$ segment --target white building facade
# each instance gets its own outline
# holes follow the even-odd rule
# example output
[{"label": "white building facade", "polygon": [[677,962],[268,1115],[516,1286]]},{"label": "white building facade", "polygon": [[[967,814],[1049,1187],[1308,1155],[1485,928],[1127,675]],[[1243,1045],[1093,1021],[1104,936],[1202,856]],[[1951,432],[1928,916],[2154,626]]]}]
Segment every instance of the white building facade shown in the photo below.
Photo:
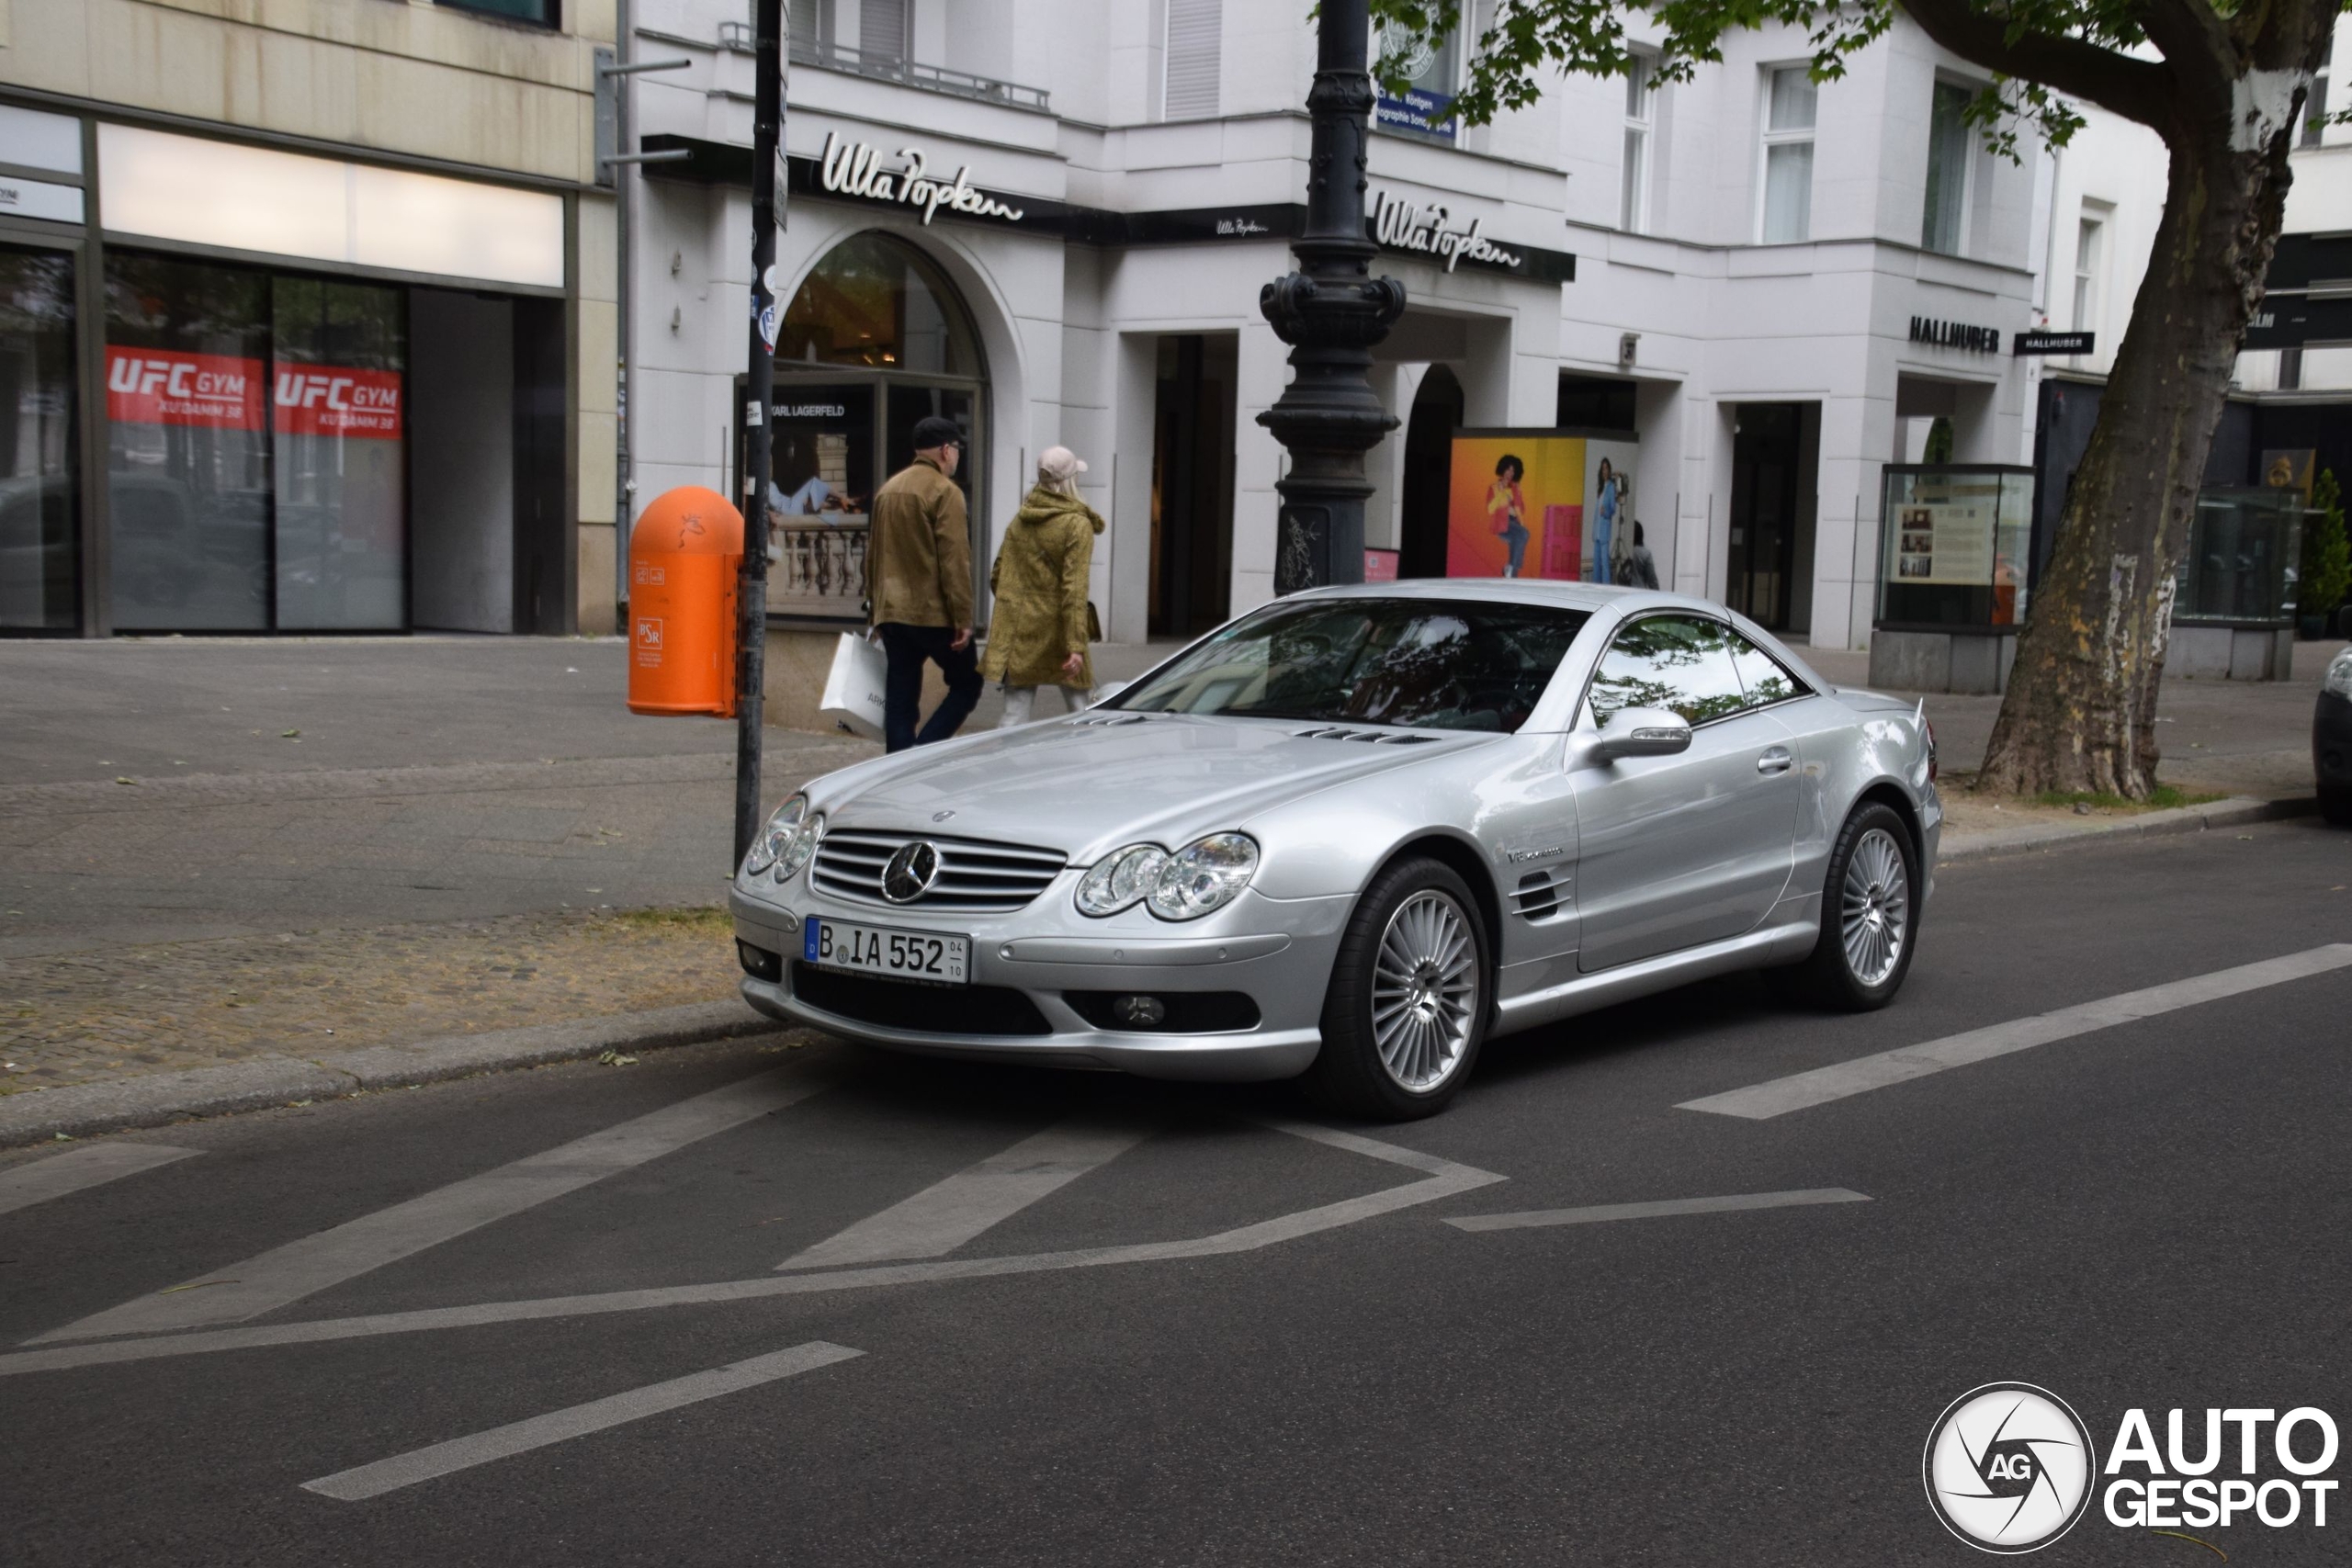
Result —
[{"label": "white building facade", "polygon": [[[2029,377],[2009,344],[2034,321],[2036,171],[1990,155],[1956,118],[1979,79],[1902,20],[1834,83],[1810,84],[1802,33],[1741,33],[1689,85],[1563,79],[1534,107],[1461,132],[1411,123],[1459,79],[1459,50],[1441,51],[1419,77],[1429,91],[1383,107],[1370,156],[1371,203],[1390,214],[1376,267],[1407,286],[1407,314],[1377,353],[1375,386],[1401,423],[1372,456],[1367,540],[1409,575],[1443,573],[1447,446],[1455,432],[1581,432],[1628,447],[1626,494],[1667,585],[1726,602],[1799,639],[1846,648],[1868,642],[1877,573],[1882,468],[1917,454],[1929,420],[1949,420],[1955,461],[2015,462],[2024,438]],[[1287,384],[1286,349],[1258,312],[1260,288],[1293,268],[1286,240],[1304,212],[1315,35],[1306,0],[797,0],[786,131],[790,197],[777,262],[776,513],[783,521],[771,608],[811,630],[856,613],[862,496],[900,462],[913,417],[937,412],[966,422],[978,577],[1045,446],[1067,444],[1087,459],[1086,496],[1111,522],[1096,548],[1094,594],[1111,640],[1185,636],[1272,597],[1280,447],[1256,421]],[[707,0],[639,0],[630,30],[635,59],[691,62],[634,79],[637,148],[673,155],[628,181],[633,358],[624,450],[638,507],[679,483],[740,491],[738,369],[746,355],[752,62],[741,6]]]}]

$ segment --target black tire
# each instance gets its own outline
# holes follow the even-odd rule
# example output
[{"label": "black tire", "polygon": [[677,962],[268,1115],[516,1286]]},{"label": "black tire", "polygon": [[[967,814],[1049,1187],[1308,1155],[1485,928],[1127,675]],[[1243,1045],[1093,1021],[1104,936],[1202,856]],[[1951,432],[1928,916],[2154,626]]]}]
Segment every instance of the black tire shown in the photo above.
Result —
[{"label": "black tire", "polygon": [[[1493,975],[1490,942],[1477,900],[1462,876],[1438,860],[1410,856],[1382,870],[1361,897],[1339,943],[1321,1019],[1322,1048],[1300,1081],[1309,1097],[1329,1111],[1367,1120],[1405,1121],[1431,1116],[1446,1107],[1473,1071],[1491,1015]],[[1383,1005],[1408,1010],[1419,1019],[1390,1019],[1404,1036],[1391,1035],[1390,1054],[1385,1054],[1374,1014],[1376,990],[1385,991],[1416,929],[1439,936],[1449,915],[1467,940],[1469,953],[1425,966],[1437,986],[1385,998]],[[1399,947],[1390,950],[1392,975],[1381,974],[1384,944],[1407,907]],[[1451,966],[1461,955],[1469,958],[1468,970],[1457,973]],[[1464,977],[1470,983],[1466,998],[1457,989]]]},{"label": "black tire", "polygon": [[2340,827],[2352,827],[2352,787],[2322,785],[2317,792],[2321,817],[2330,824]]},{"label": "black tire", "polygon": [[[1812,953],[1796,965],[1766,973],[1774,990],[1837,1011],[1869,1011],[1886,1006],[1900,989],[1917,945],[1920,909],[1918,856],[1906,821],[1890,807],[1873,800],[1857,807],[1841,829],[1830,857],[1823,891],[1820,932]],[[1888,868],[1887,850],[1901,871],[1902,918],[1890,964],[1883,972],[1864,973],[1849,949],[1844,923],[1844,894],[1858,854],[1869,856],[1877,864],[1865,866],[1864,883],[1892,890],[1891,880],[1871,873]],[[1884,931],[1883,915],[1892,900],[1882,897],[1871,906],[1882,917],[1878,930]]]}]

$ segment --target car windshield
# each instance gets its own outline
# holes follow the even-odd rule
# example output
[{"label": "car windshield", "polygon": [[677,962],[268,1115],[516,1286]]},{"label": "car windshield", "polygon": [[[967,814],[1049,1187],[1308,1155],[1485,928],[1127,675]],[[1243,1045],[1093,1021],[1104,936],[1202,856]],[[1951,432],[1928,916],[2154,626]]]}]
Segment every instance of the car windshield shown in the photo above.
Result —
[{"label": "car windshield", "polygon": [[1128,711],[1233,716],[1511,733],[1525,723],[1588,614],[1579,610],[1496,602],[1348,598],[1272,605],[1227,627],[1106,705]]}]

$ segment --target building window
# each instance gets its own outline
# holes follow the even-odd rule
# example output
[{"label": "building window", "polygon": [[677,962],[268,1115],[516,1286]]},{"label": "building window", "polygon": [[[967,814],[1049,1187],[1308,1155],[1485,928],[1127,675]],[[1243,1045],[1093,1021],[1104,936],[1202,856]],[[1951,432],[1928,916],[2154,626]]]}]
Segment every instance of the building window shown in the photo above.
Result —
[{"label": "building window", "polygon": [[790,0],[787,17],[787,39],[790,47],[797,57],[811,58],[820,51],[829,49],[834,42],[834,0]]},{"label": "building window", "polygon": [[77,460],[74,384],[75,378],[74,259],[73,253],[0,248],[0,407],[8,416],[0,420],[0,629],[72,631],[78,623]]},{"label": "building window", "polygon": [[1168,0],[1164,116],[1170,120],[1216,117],[1220,107],[1222,0]]},{"label": "building window", "polygon": [[2103,251],[2104,220],[2085,215],[2079,221],[2075,273],[2072,324],[2075,331],[2096,330],[2098,306],[2098,277]]},{"label": "building window", "polygon": [[1968,88],[1939,81],[1934,86],[1930,116],[1922,243],[1925,249],[1952,255],[1961,254],[1967,208],[1971,136],[1964,116],[1972,96]]},{"label": "building window", "polygon": [[1817,91],[1804,65],[1772,68],[1770,73],[1762,152],[1762,186],[1758,231],[1762,243],[1802,243],[1810,237],[1810,202]]},{"label": "building window", "polygon": [[1450,145],[1455,142],[1456,127],[1452,112],[1459,85],[1460,28],[1435,40],[1391,29],[1384,23],[1376,32],[1374,43],[1380,73],[1402,75],[1406,82],[1400,93],[1394,95],[1383,88],[1376,92],[1373,124],[1376,130]]},{"label": "building window", "polygon": [[550,28],[560,26],[560,0],[436,0],[436,4],[443,7],[526,23]]},{"label": "building window", "polygon": [[868,60],[905,61],[910,57],[911,32],[909,0],[859,0],[859,23],[858,53]]},{"label": "building window", "polygon": [[1621,227],[1630,232],[1646,232],[1649,226],[1650,159],[1657,93],[1652,80],[1655,62],[1649,57],[1636,52],[1630,59],[1627,78],[1621,200]]},{"label": "building window", "polygon": [[2327,117],[2333,44],[2332,31],[2306,100],[2305,118],[2300,141],[2301,146],[2312,147],[2322,144]]}]

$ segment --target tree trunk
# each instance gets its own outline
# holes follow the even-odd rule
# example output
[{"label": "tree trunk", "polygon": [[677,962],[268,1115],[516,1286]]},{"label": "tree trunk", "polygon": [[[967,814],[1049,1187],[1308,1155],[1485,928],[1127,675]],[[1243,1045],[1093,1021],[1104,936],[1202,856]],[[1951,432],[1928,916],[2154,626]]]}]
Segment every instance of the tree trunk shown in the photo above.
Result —
[{"label": "tree trunk", "polygon": [[2287,159],[2303,96],[2298,91],[2281,123],[2229,123],[2219,117],[2167,129],[2171,164],[2165,205],[2144,277],[2086,450],[2065,502],[2053,556],[2033,599],[1977,787],[2000,793],[2095,792],[2143,800],[2154,790],[2158,755],[2154,722],[2180,557],[2242,337],[2261,296],[2289,183]]}]

